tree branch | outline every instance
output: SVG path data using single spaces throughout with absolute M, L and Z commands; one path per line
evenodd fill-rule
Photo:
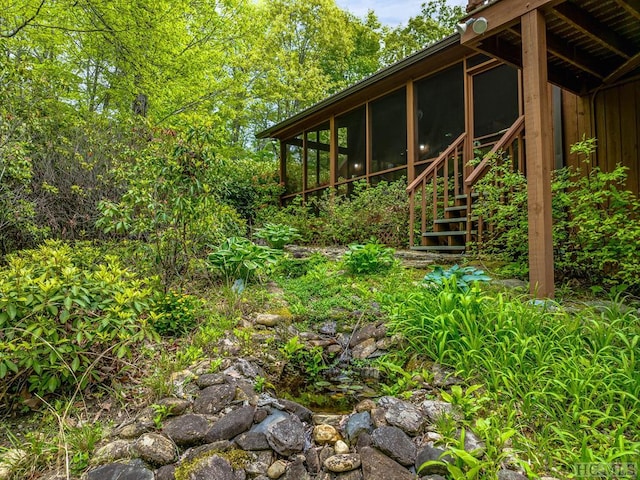
M 5 38 L 11 38 L 18 34 L 21 30 L 27 26 L 38 16 L 46 1 L 47 0 L 41 0 L 39 5 L 35 13 L 29 18 L 25 20 L 22 24 L 15 28 L 12 32 L 4 33 L 0 32 L 0 37 Z

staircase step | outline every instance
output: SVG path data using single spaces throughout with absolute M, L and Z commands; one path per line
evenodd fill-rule
M 466 194 L 461 194 L 459 195 L 455 195 L 455 200 L 464 200 L 468 197 L 467 196 Z M 476 192 L 472 192 L 471 195 L 472 198 L 478 198 L 479 196 L 480 195 Z
M 414 246 L 410 248 L 413 250 L 426 251 L 455 252 L 459 252 L 463 253 L 465 250 L 465 246 L 458 246 L 438 245 L 433 246 Z
M 462 205 L 460 206 L 455 206 L 445 207 L 444 210 L 446 212 L 462 211 L 466 211 L 467 207 L 466 205 Z
M 422 235 L 424 237 L 434 237 L 457 236 L 462 236 L 466 235 L 466 231 L 464 230 L 457 230 L 453 231 L 449 231 L 431 232 L 423 232 Z M 474 230 L 470 232 L 472 235 L 477 233 L 478 232 Z
M 467 218 L 466 216 L 464 217 L 458 217 L 441 219 L 437 219 L 433 222 L 436 224 L 441 224 L 458 223 L 467 222 Z M 472 216 L 471 221 L 473 221 L 477 220 L 477 217 L 473 217 Z

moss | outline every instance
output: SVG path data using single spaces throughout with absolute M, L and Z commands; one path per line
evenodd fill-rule
M 240 469 L 244 469 L 250 459 L 249 454 L 243 450 L 235 449 L 227 451 L 212 450 L 203 453 L 191 460 L 178 465 L 175 471 L 175 480 L 188 480 L 192 472 L 205 460 L 214 456 L 220 457 L 228 461 L 231 466 L 234 470 Z

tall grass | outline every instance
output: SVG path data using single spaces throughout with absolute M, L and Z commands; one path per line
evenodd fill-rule
M 458 374 L 484 384 L 497 402 L 516 412 L 520 428 L 520 441 L 529 445 L 529 460 L 545 470 L 552 467 L 571 470 L 577 462 L 638 462 L 640 449 L 640 320 L 636 314 L 613 307 L 602 313 L 586 309 L 577 313 L 570 313 L 556 306 L 534 305 L 521 298 L 508 298 L 504 295 L 485 293 L 476 288 L 464 293 L 451 284 L 440 290 L 417 289 L 402 298 L 387 297 L 386 307 L 390 313 L 392 330 L 403 335 L 413 350 L 454 368 Z

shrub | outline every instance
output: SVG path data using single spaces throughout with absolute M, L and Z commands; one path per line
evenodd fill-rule
M 142 313 L 147 310 L 151 289 L 120 264 L 117 258 L 109 255 L 98 261 L 96 251 L 84 247 L 77 253 L 66 243 L 48 242 L 37 249 L 7 256 L 8 265 L 0 271 L 0 377 L 4 383 L 4 393 L 16 393 L 25 386 L 33 393 L 43 395 L 77 386 L 82 388 L 91 382 L 105 380 L 102 371 L 113 370 L 117 365 L 117 359 L 129 355 L 131 344 L 153 336 Z
M 241 288 L 261 273 L 265 273 L 277 263 L 279 255 L 277 251 L 269 248 L 257 245 L 245 238 L 241 237 L 231 237 L 226 240 L 208 256 L 208 265 L 211 270 L 221 275 L 227 286 L 230 287 L 237 281 L 242 284 Z
M 468 291 L 472 284 L 476 282 L 487 282 L 491 280 L 490 276 L 485 275 L 484 271 L 471 266 L 466 267 L 462 267 L 455 265 L 445 270 L 440 266 L 435 266 L 433 271 L 424 276 L 423 283 L 427 285 L 434 285 L 441 288 L 447 284 L 462 291 Z
M 264 239 L 271 248 L 282 250 L 288 244 L 301 238 L 297 228 L 282 224 L 267 223 L 264 227 L 257 229 L 254 235 L 256 238 Z
M 348 272 L 355 274 L 368 274 L 377 273 L 390 269 L 396 262 L 394 256 L 394 250 L 377 243 L 368 243 L 363 245 L 359 244 L 354 244 L 350 245 L 348 250 L 343 256 L 342 260 Z
M 177 292 L 170 290 L 165 294 L 159 293 L 155 295 L 150 305 L 149 322 L 155 331 L 162 336 L 181 336 L 193 330 L 196 325 L 198 314 L 202 306 L 202 301 L 194 296 Z

